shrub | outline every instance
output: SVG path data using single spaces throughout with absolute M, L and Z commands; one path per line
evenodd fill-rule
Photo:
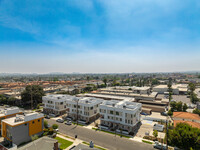
M 48 121 L 44 120 L 44 127 L 47 128 L 48 128 Z
M 58 127 L 58 125 L 57 124 L 53 124 L 52 127 L 53 129 L 57 129 Z
M 32 141 L 37 140 L 39 137 L 36 135 L 32 136 L 31 137 Z

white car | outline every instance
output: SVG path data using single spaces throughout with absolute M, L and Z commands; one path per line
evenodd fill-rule
M 72 123 L 71 121 L 68 121 L 64 124 L 69 125 L 73 124 Z
M 60 130 L 58 129 L 54 129 L 55 132 L 58 132 Z

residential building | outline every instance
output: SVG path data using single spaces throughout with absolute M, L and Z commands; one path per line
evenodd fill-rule
M 19 145 L 25 142 L 31 141 L 31 136 L 38 135 L 38 136 L 42 134 L 43 133 L 44 123 L 44 116 L 43 114 L 35 113 L 29 113 L 31 114 L 17 115 L 16 116 L 16 117 L 9 118 L 2 121 L 2 133 L 1 133 L 4 138 L 5 141 Z
M 57 115 L 61 115 L 65 114 L 67 109 L 66 104 L 66 100 L 71 98 L 73 96 L 67 95 L 46 95 L 48 96 L 43 96 L 42 99 L 44 105 L 43 110 L 44 113 L 47 114 L 53 114 L 57 116 Z
M 140 114 L 142 105 L 141 103 L 137 103 L 124 100 L 125 101 L 111 100 L 109 101 L 105 101 L 101 104 L 100 105 L 100 115 L 101 127 L 106 127 L 109 129 L 114 130 L 118 130 L 116 131 L 122 130 L 128 133 L 134 133 L 134 131 L 137 127 L 140 122 L 140 118 L 141 118 Z
M 40 150 L 38 149 L 43 150 L 59 150 L 59 145 L 56 139 L 51 138 L 46 136 L 42 137 L 25 145 L 17 149 L 20 150 Z
M 0 132 L 1 130 L 1 124 L 2 120 L 12 117 L 16 116 L 18 114 L 23 114 L 23 111 L 22 113 L 18 107 L 9 107 L 11 108 L 0 109 Z
M 99 105 L 104 101 L 101 99 L 90 97 L 71 97 L 71 99 L 67 99 L 66 103 L 67 109 L 68 107 L 68 111 L 67 113 L 69 117 L 73 118 L 73 120 L 77 120 L 77 119 L 86 123 L 91 122 L 99 118 Z M 78 114 L 77 112 L 78 110 Z
M 176 126 L 178 122 L 179 123 L 187 123 L 192 126 L 195 127 L 199 128 L 200 130 L 200 116 L 197 114 L 186 112 L 173 112 L 173 116 L 174 126 Z

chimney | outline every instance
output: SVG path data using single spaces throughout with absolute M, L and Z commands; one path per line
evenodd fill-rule
M 58 147 L 58 142 L 54 143 L 54 150 L 59 150 Z

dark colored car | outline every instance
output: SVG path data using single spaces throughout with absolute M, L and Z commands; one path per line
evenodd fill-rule
M 169 115 L 165 112 L 161 112 L 161 115 L 163 116 L 167 116 Z

